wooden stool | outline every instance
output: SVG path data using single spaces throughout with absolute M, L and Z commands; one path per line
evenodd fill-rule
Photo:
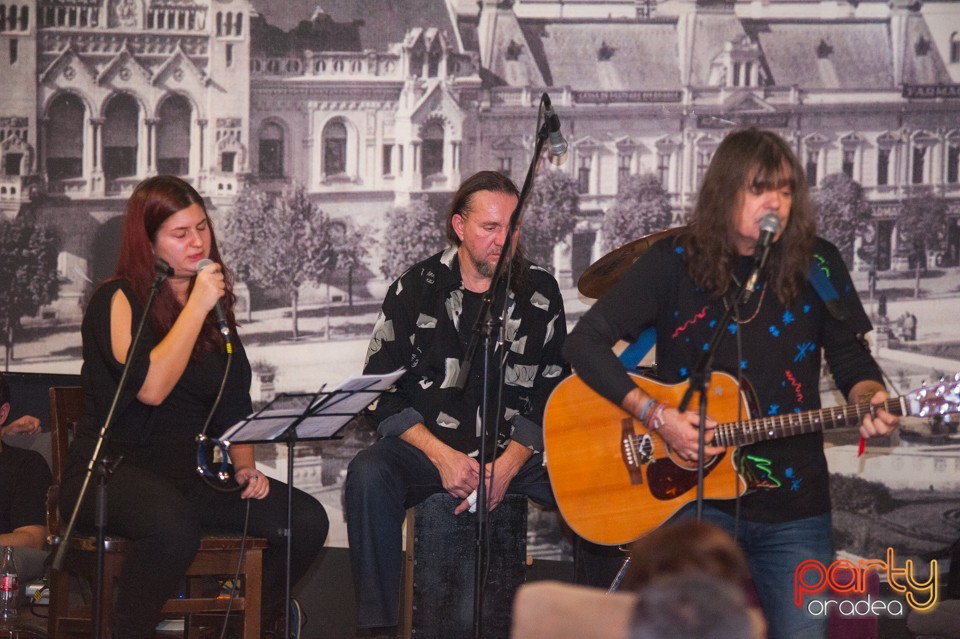
M 406 561 L 405 570 L 403 630 L 406 639 L 443 639 L 472 636 L 474 600 L 476 514 L 466 513 L 456 516 L 452 512 L 460 501 L 446 493 L 437 493 L 407 511 Z M 490 536 L 488 555 L 489 572 L 484 592 L 483 611 L 483 637 L 492 639 L 509 637 L 513 596 L 525 580 L 527 513 L 527 497 L 520 495 L 507 495 L 501 504 L 489 514 L 487 525 Z

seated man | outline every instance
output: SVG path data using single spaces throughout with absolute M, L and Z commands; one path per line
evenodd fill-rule
M 0 443 L 0 485 L 3 489 L 0 493 L 0 546 L 12 546 L 21 586 L 21 599 L 25 598 L 25 584 L 42 577 L 46 555 L 46 493 L 52 482 L 51 472 L 46 462 L 40 454 L 34 451 Z M 25 416 L 0 429 L 1 433 L 37 431 L 40 423 L 35 417 Z M 5 424 L 10 412 L 10 391 L 5 377 L 0 372 L 0 426 Z
M 367 354 L 366 373 L 387 373 L 404 366 L 408 369 L 393 391 L 380 397 L 374 415 L 382 439 L 360 452 L 349 465 L 345 487 L 346 517 L 361 636 L 397 636 L 402 559 L 400 533 L 406 510 L 434 493 L 446 492 L 461 500 L 452 514 L 467 512 L 480 482 L 480 435 L 478 420 L 485 382 L 495 387 L 499 370 L 494 366 L 484 381 L 482 359 L 478 356 L 462 391 L 454 385 L 485 293 L 490 287 L 499 255 L 504 250 L 508 221 L 519 199 L 515 185 L 499 173 L 484 171 L 467 179 L 454 197 L 447 216 L 447 235 L 453 246 L 411 267 L 392 285 L 384 301 Z M 485 471 L 487 504 L 475 504 L 493 510 L 508 492 L 523 494 L 547 505 L 555 503 L 542 462 L 542 413 L 547 396 L 567 370 L 559 350 L 566 332 L 562 297 L 557 282 L 549 273 L 527 262 L 518 246 L 513 253 L 505 341 L 497 344 L 493 360 L 504 365 L 505 379 L 501 417 L 490 429 L 497 437 L 488 445 Z M 504 303 L 500 292 L 498 308 Z

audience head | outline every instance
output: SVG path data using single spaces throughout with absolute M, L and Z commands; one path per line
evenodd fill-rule
M 711 575 L 740 587 L 748 580 L 749 572 L 745 557 L 733 539 L 724 531 L 716 526 L 691 519 L 661 526 L 632 544 L 630 548 L 630 562 L 621 588 L 625 590 L 640 590 L 658 576 L 686 572 L 697 572 Z
M 703 573 L 685 572 L 656 577 L 640 591 L 632 613 L 630 625 L 630 639 L 756 639 L 762 631 L 748 609 L 741 590 L 736 586 L 715 576 Z

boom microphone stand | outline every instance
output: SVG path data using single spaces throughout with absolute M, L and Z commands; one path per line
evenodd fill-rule
M 78 515 L 88 489 L 92 477 L 95 473 L 98 478 L 96 497 L 95 521 L 97 545 L 96 591 L 93 615 L 94 637 L 100 639 L 101 635 L 106 526 L 107 518 L 107 506 L 106 483 L 113 471 L 123 458 L 113 460 L 101 459 L 101 452 L 114 419 L 117 406 L 126 385 L 129 371 L 141 339 L 143 329 L 161 285 L 174 271 L 167 262 L 160 258 L 156 258 L 155 265 L 156 274 L 150 290 L 149 296 L 135 334 L 126 355 L 126 360 L 109 409 L 101 429 L 78 496 L 65 531 L 60 540 L 52 565 L 52 570 L 61 570 Z
M 480 477 L 477 492 L 476 551 L 475 568 L 473 631 L 474 639 L 482 639 L 482 621 L 484 580 L 483 575 L 487 562 L 485 541 L 487 537 L 486 478 L 486 453 L 489 440 L 495 445 L 499 421 L 499 390 L 502 385 L 502 367 L 497 402 L 491 401 L 490 374 L 495 347 L 494 332 L 502 327 L 502 318 L 494 319 L 491 308 L 502 285 L 504 289 L 502 312 L 506 307 L 506 287 L 508 283 L 503 280 L 512 256 L 513 241 L 520 223 L 523 208 L 533 184 L 534 177 L 544 145 L 551 132 L 551 123 L 548 117 L 538 129 L 533 156 L 515 208 L 511 215 L 504 243 L 506 250 L 501 251 L 489 288 L 481 297 L 481 308 L 474 326 L 456 384 L 459 389 L 465 388 L 469 378 L 471 365 L 481 338 L 483 342 L 483 390 L 481 412 L 481 442 L 479 454 Z M 545 107 L 549 111 L 549 97 L 544 93 L 541 99 L 541 115 Z M 560 126 L 557 122 L 554 133 Z
M 694 392 L 699 392 L 699 406 L 697 477 L 696 516 L 697 521 L 702 521 L 703 511 L 705 468 L 705 437 L 707 413 L 708 392 L 715 354 L 727 332 L 728 323 L 736 310 L 747 302 L 765 266 L 773 237 L 780 229 L 780 222 L 774 213 L 769 213 L 761 222 L 761 238 L 756 249 L 760 252 L 756 257 L 750 274 L 739 287 L 733 300 L 729 305 L 725 304 L 725 312 L 721 320 L 716 326 L 707 349 L 701 356 L 689 379 L 689 384 L 678 407 L 680 413 L 685 412 L 691 400 Z

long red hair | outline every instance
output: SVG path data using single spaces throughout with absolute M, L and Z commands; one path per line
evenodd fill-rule
M 163 175 L 146 179 L 137 185 L 127 203 L 115 278 L 127 279 L 141 303 L 146 304 L 155 275 L 155 257 L 153 247 L 159 227 L 172 215 L 194 204 L 198 205 L 207 213 L 203 199 L 191 185 L 177 177 Z M 161 287 L 151 311 L 150 320 L 159 340 L 168 333 L 183 307 L 165 282 Z M 212 312 L 208 318 L 194 347 L 194 353 L 222 348 L 222 342 Z M 224 265 L 223 270 L 227 292 L 220 302 L 232 331 L 236 328 L 234 309 L 236 297 L 233 291 L 233 274 Z M 211 239 L 209 259 L 222 264 L 212 220 L 207 216 Z

